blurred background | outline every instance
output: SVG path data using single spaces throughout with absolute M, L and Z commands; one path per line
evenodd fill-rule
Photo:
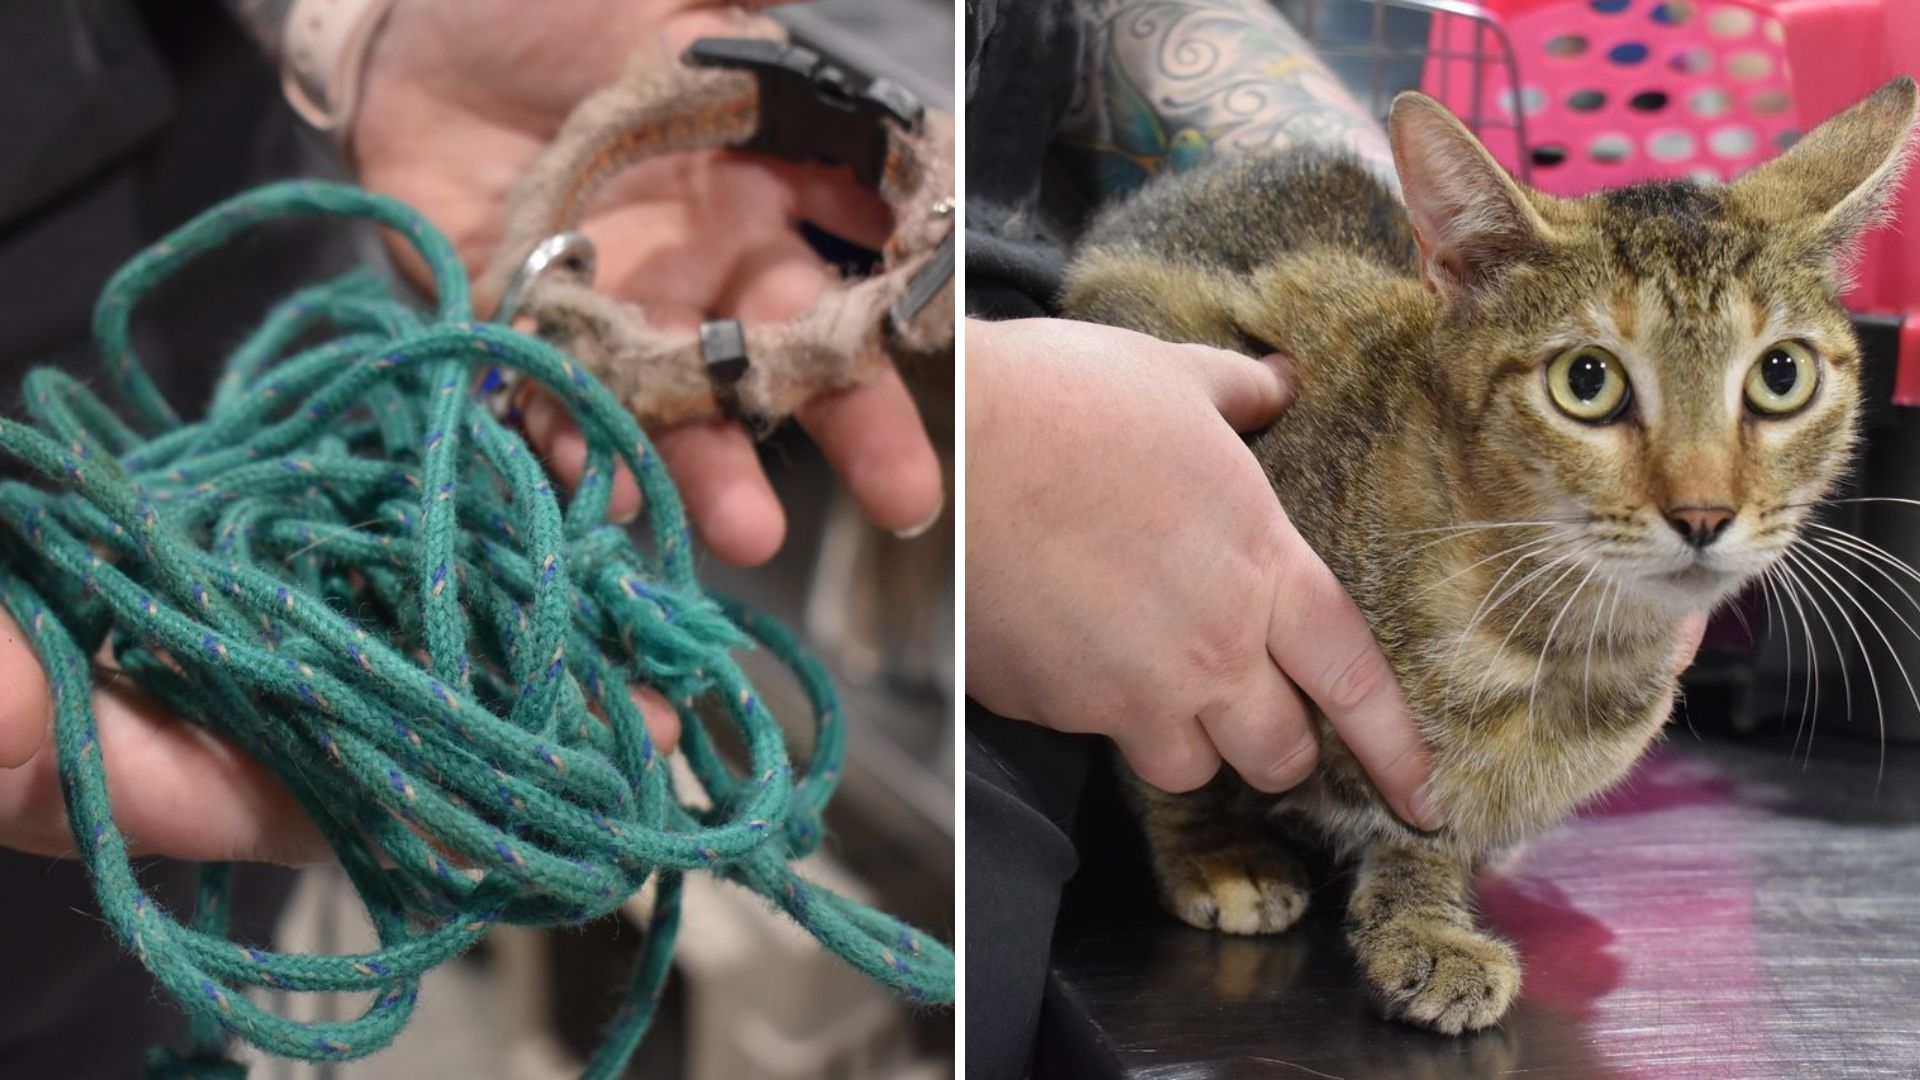
M 343 176 L 332 148 L 297 124 L 282 102 L 278 74 L 215 2 L 76 1 L 0 8 L 7 71 L 0 81 L 0 303 L 0 408 L 17 413 L 19 380 L 30 365 L 54 364 L 91 378 L 99 372 L 88 334 L 91 306 L 106 278 L 144 245 L 218 200 L 272 178 Z M 762 445 L 762 457 L 790 517 L 787 544 L 771 565 L 744 572 L 708 560 L 703 579 L 800 629 L 837 675 L 850 725 L 845 779 L 827 817 L 828 841 L 802 868 L 809 877 L 954 939 L 953 617 L 954 539 L 950 511 L 930 532 L 906 541 L 868 527 L 807 439 L 787 430 Z M 650 1077 L 938 1078 L 953 1073 L 952 1011 L 911 1010 L 830 956 L 755 896 L 708 879 L 689 881 L 677 961 L 661 1011 L 630 1072 Z M 252 1075 L 274 1079 L 448 1076 L 518 1080 L 576 1076 L 611 1016 L 641 936 L 618 917 L 562 933 L 499 929 L 477 951 L 427 978 L 415 1019 L 390 1050 L 358 1063 L 317 1067 L 252 1057 Z M 54 1042 L 106 1031 L 136 1047 L 179 1038 L 167 1024 L 147 1021 L 156 992 L 135 961 L 117 955 L 77 865 L 0 851 L 0 918 L 31 945 L 0 934 L 0 971 L 21 972 L 29 955 L 49 958 L 46 977 L 0 993 L 0 1075 L 82 1075 L 36 1055 Z M 218 360 L 271 302 L 357 263 L 385 264 L 377 239 L 333 226 L 277 229 L 197 266 L 165 290 L 140 332 L 160 383 L 176 402 L 205 400 Z M 932 107 L 953 108 L 953 9 L 950 0 L 824 0 L 775 11 L 799 36 L 839 59 L 906 85 Z M 245 867 L 238 877 L 236 922 L 241 935 L 292 951 L 350 952 L 375 943 L 349 883 L 336 869 L 289 872 Z M 952 464 L 953 358 L 948 352 L 902 363 L 944 461 Z M 776 666 L 749 666 L 774 715 L 794 718 L 794 753 L 806 754 L 805 699 Z M 350 1017 L 365 1003 L 322 995 L 280 995 L 269 1007 L 303 1018 Z M 192 897 L 192 868 L 156 860 L 142 868 L 142 881 L 178 904 Z M 854 266 L 871 257 L 821 234 L 814 238 L 828 258 Z M 651 898 L 643 893 L 628 908 L 642 916 Z

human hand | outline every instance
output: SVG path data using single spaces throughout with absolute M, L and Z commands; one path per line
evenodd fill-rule
M 1707 613 L 1693 613 L 1684 618 L 1680 625 L 1671 667 L 1672 674 L 1677 677 L 1690 667 L 1704 639 L 1710 617 Z
M 1368 625 L 1341 585 L 1290 524 L 1255 458 L 1236 433 L 1271 423 L 1291 397 L 1284 366 L 1195 345 L 1174 345 L 1124 330 L 1060 319 L 967 324 L 967 691 L 990 710 L 1061 730 L 1109 735 L 1141 779 L 1170 791 L 1192 790 L 1210 780 L 1224 760 L 1255 788 L 1278 793 L 1302 782 L 1316 766 L 1318 746 L 1305 701 L 1317 703 L 1399 816 L 1425 829 L 1438 825 L 1422 794 L 1429 756 Z
M 501 236 L 504 200 L 578 100 L 612 81 L 634 46 L 662 34 L 676 52 L 698 37 L 738 33 L 731 7 L 716 0 L 556 0 L 533 7 L 518 0 L 413 0 L 396 6 L 376 40 L 352 141 L 363 184 L 413 204 L 450 236 L 476 277 L 489 261 Z M 647 162 L 625 170 L 595 199 L 581 227 L 599 251 L 597 283 L 612 294 L 642 305 L 656 326 L 691 331 L 710 316 L 776 323 L 804 312 L 838 277 L 795 231 L 801 219 L 876 249 L 891 229 L 886 206 L 844 170 L 724 152 L 701 152 Z M 943 502 L 941 470 L 913 400 L 897 373 L 890 368 L 872 383 L 813 402 L 796 416 L 875 524 L 897 531 L 914 530 L 939 516 Z M 735 422 L 714 422 L 651 433 L 679 486 L 693 525 L 716 555 L 736 564 L 762 563 L 781 546 L 786 520 L 747 435 Z M 563 480 L 576 480 L 584 465 L 586 445 L 564 409 L 550 397 L 535 394 L 524 405 L 527 433 Z M 639 490 L 623 467 L 610 512 L 619 519 L 639 507 Z
M 298 865 L 327 861 L 332 857 L 320 834 L 291 794 L 264 768 L 222 738 L 170 714 L 128 684 L 95 687 L 92 698 L 115 819 L 135 855 L 158 854 L 194 861 L 259 861 Z M 59 784 L 48 682 L 25 636 L 4 606 L 0 606 L 0 846 L 54 856 L 72 855 L 74 848 Z M 650 691 L 635 692 L 657 746 L 669 753 L 677 746 L 681 723 L 671 706 Z

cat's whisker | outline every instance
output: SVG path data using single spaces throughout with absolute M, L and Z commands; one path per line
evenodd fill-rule
M 1590 566 L 1587 573 L 1576 586 L 1550 624 L 1548 632 L 1541 648 L 1532 679 L 1532 686 L 1529 694 L 1527 710 L 1527 730 L 1532 731 L 1534 711 L 1545 661 L 1555 636 L 1557 628 L 1586 586 L 1598 572 L 1598 566 Z
M 1810 574 L 1804 576 L 1801 572 L 1801 561 L 1792 549 L 1782 552 L 1783 560 L 1780 565 L 1796 582 L 1809 605 L 1826 628 L 1836 656 L 1841 662 L 1839 668 L 1843 683 L 1843 715 L 1847 724 L 1851 727 L 1853 696 L 1851 690 L 1849 668 L 1845 661 L 1846 651 L 1832 622 L 1818 602 L 1809 583 Z M 1809 729 L 1807 759 L 1810 763 L 1813 736 L 1813 730 Z M 1814 727 L 1817 728 L 1818 704 L 1816 698 Z M 1820 585 L 1817 581 L 1813 581 L 1812 586 Z
M 1779 713 L 1783 723 L 1787 713 L 1792 680 L 1793 641 L 1790 622 L 1786 616 L 1784 601 L 1775 595 L 1774 570 L 1770 564 L 1758 578 L 1766 610 L 1769 637 L 1773 632 L 1776 609 L 1779 613 L 1779 631 L 1783 636 L 1786 667 L 1786 674 L 1782 686 L 1782 697 L 1779 707 Z
M 1874 694 L 1880 743 L 1878 771 L 1876 775 L 1876 794 L 1883 779 L 1886 754 L 1886 724 L 1884 703 L 1881 698 L 1877 683 L 1877 677 L 1868 647 L 1854 626 L 1852 620 L 1836 599 L 1836 605 L 1860 649 L 1860 655 Z M 1808 550 L 1804 561 L 1811 571 L 1828 580 L 1856 609 L 1888 650 L 1909 689 L 1913 694 L 1913 685 L 1891 642 L 1864 604 L 1823 568 L 1813 562 L 1810 556 L 1816 552 Z M 1914 694 L 1915 707 L 1920 710 L 1920 694 Z M 1887 601 L 1875 592 L 1884 605 Z M 1844 672 L 1846 657 L 1841 657 Z M 1835 561 L 1831 555 L 1824 555 L 1830 561 Z
M 1607 576 L 1606 591 L 1594 607 L 1594 617 L 1587 646 L 1583 680 L 1583 713 L 1588 736 L 1592 733 L 1591 697 L 1594 649 L 1602 619 L 1603 604 L 1606 612 L 1605 620 L 1610 634 L 1613 627 L 1613 618 L 1621 592 L 1619 579 Z
M 1544 573 L 1549 572 L 1561 562 L 1574 556 L 1578 551 L 1563 554 L 1548 560 L 1544 565 L 1517 582 L 1505 592 L 1501 592 L 1501 586 L 1524 562 L 1540 556 L 1530 552 L 1517 559 L 1494 581 L 1472 613 L 1456 639 L 1453 651 L 1449 656 L 1447 666 L 1452 669 L 1458 662 L 1460 653 L 1481 620 L 1528 583 Z M 1453 703 L 1451 688 L 1445 704 L 1446 709 L 1451 710 Z
M 1810 525 L 1834 536 L 1827 538 L 1807 538 L 1811 540 L 1822 539 L 1832 542 L 1836 540 L 1874 555 L 1880 560 L 1899 570 L 1915 582 L 1920 584 L 1920 571 L 1910 565 L 1882 547 L 1845 530 L 1815 522 Z
M 1808 755 L 1804 762 L 1810 765 L 1810 759 L 1813 728 L 1817 727 L 1820 669 L 1817 643 L 1802 597 L 1804 589 L 1791 574 L 1791 569 L 1782 561 L 1775 563 L 1769 572 L 1779 571 L 1780 576 L 1777 580 L 1784 598 L 1791 603 L 1803 626 L 1803 641 L 1806 651 L 1809 676 L 1803 687 L 1802 714 L 1791 753 L 1797 752 L 1803 735 L 1808 740 Z
M 1587 523 L 1580 519 L 1544 519 L 1531 521 L 1469 522 L 1452 525 L 1401 531 L 1379 534 L 1384 538 L 1399 538 L 1425 534 L 1462 532 L 1510 528 L 1579 525 Z
M 1543 551 L 1552 546 L 1553 540 L 1536 540 L 1514 545 L 1492 554 L 1423 587 L 1375 617 L 1376 621 L 1383 619 L 1397 612 L 1402 608 L 1437 588 L 1491 561 L 1524 549 L 1531 551 Z M 1522 555 L 1515 559 L 1526 557 Z
M 1895 575 L 1878 561 L 1880 557 L 1873 550 L 1863 550 L 1862 546 L 1837 542 L 1836 538 L 1816 537 L 1806 537 L 1807 542 L 1831 559 L 1834 553 L 1844 555 L 1872 571 L 1898 592 L 1906 601 L 1920 611 L 1920 598 L 1916 598 Z M 1871 590 L 1899 618 L 1906 622 L 1896 607 L 1890 603 L 1874 586 L 1863 580 L 1861 585 Z M 1858 575 L 1854 573 L 1844 564 L 1838 564 L 1858 581 Z M 1907 628 L 1919 638 L 1920 634 L 1909 624 Z M 1909 569 L 1895 560 L 1894 565 L 1901 569 Z
M 1879 497 L 1858 497 L 1828 498 L 1802 502 L 1781 504 L 1781 508 L 1816 508 L 1821 506 L 1876 502 L 1883 503 L 1903 504 L 1911 507 L 1920 508 L 1920 500 L 1883 496 Z
M 1504 654 L 1514 635 L 1530 615 L 1563 582 L 1580 568 L 1575 558 L 1582 553 L 1582 549 L 1576 549 L 1560 557 L 1556 562 L 1570 563 L 1564 571 L 1544 587 L 1513 623 L 1494 652 L 1495 657 Z M 1469 715 L 1476 713 L 1484 697 L 1493 675 L 1498 669 L 1497 664 L 1490 664 L 1477 687 L 1469 706 Z
M 1755 639 L 1754 629 L 1745 613 L 1738 604 L 1729 604 L 1724 607 L 1740 624 L 1749 639 Z
M 1818 555 L 1832 567 L 1857 582 L 1868 594 L 1879 602 L 1919 642 L 1920 631 L 1879 588 L 1837 557 L 1843 554 L 1884 577 L 1908 602 L 1920 610 L 1920 603 L 1886 569 L 1871 561 L 1862 553 L 1842 546 L 1823 542 L 1818 542 L 1806 552 L 1811 555 Z M 1887 646 L 1904 678 L 1906 671 L 1898 653 L 1883 633 L 1882 642 Z M 1916 708 L 1920 710 L 1920 694 L 1914 694 Z M 1849 595 L 1858 607 L 1858 599 Z M 1910 693 L 1913 685 L 1909 682 Z
M 1849 554 L 1865 563 L 1864 557 L 1837 545 L 1816 545 L 1807 550 L 1808 556 L 1817 555 L 1824 559 L 1833 567 L 1846 574 L 1889 610 L 1900 623 L 1920 642 L 1920 633 L 1884 594 L 1844 563 L 1832 551 Z M 1862 601 L 1858 597 L 1846 594 L 1881 640 L 1908 690 L 1917 712 L 1920 712 L 1920 691 L 1916 689 L 1899 652 Z M 1880 770 L 1883 778 L 1886 752 L 1884 709 L 1880 719 Z M 1884 570 L 1869 561 L 1867 565 L 1885 574 Z M 1895 583 L 1911 603 L 1914 598 Z M 1868 669 L 1871 677 L 1873 668 L 1869 662 Z M 1833 550 L 1821 550 L 1828 546 Z
M 1392 556 L 1387 561 L 1387 565 L 1393 566 L 1398 565 L 1421 553 L 1439 545 L 1465 539 L 1469 536 L 1505 526 L 1477 526 L 1468 531 L 1459 532 L 1421 543 L 1408 550 Z M 1546 537 L 1531 542 L 1548 543 L 1554 542 L 1552 537 Z M 1513 525 L 1533 527 L 1536 523 L 1520 522 Z M 1382 538 L 1389 539 L 1396 538 L 1402 534 L 1385 534 Z
M 1840 529 L 1821 525 L 1817 527 L 1833 535 L 1826 537 L 1808 536 L 1809 543 L 1850 557 L 1875 571 L 1891 585 L 1920 613 L 1920 601 L 1891 572 L 1895 569 L 1913 581 L 1920 582 L 1920 572 L 1878 545 Z M 1879 590 L 1862 580 L 1862 585 L 1875 595 L 1919 641 L 1920 633 Z M 1900 669 L 1903 679 L 1909 677 L 1904 661 L 1889 645 L 1889 650 Z M 1916 699 L 1916 708 L 1920 708 L 1920 699 Z M 1884 734 L 1881 752 L 1884 756 Z
M 1499 600 L 1492 599 L 1500 590 L 1502 583 L 1528 560 L 1539 556 L 1529 551 L 1518 558 L 1496 578 L 1470 616 L 1456 641 L 1455 648 L 1448 663 L 1457 662 L 1459 652 L 1482 617 L 1503 602 L 1512 590 L 1500 596 Z M 1560 556 L 1551 560 L 1539 570 L 1516 583 L 1515 589 L 1522 587 L 1540 573 L 1550 569 L 1566 556 Z
M 1869 657 L 1867 644 L 1841 600 L 1843 596 L 1859 607 L 1859 603 L 1830 572 L 1812 559 L 1813 549 L 1797 547 L 1787 552 L 1787 557 L 1809 574 L 1813 584 L 1835 605 L 1835 613 L 1839 615 L 1859 649 L 1859 655 L 1863 660 Z M 1866 670 L 1876 705 L 1880 706 L 1880 696 L 1877 685 L 1877 676 L 1871 664 L 1866 664 Z M 1836 648 L 1840 652 L 1841 668 L 1844 677 L 1848 670 L 1843 649 L 1836 641 Z M 1862 607 L 1863 618 L 1867 615 Z

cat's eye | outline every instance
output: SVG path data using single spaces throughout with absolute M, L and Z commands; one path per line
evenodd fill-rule
M 1631 399 L 1630 388 L 1620 361 L 1612 354 L 1599 346 L 1585 345 L 1561 353 L 1549 365 L 1546 373 L 1549 392 L 1556 405 L 1569 416 L 1584 422 L 1599 424 L 1611 422 L 1623 414 Z
M 1745 395 L 1748 405 L 1759 414 L 1779 416 L 1796 412 L 1809 402 L 1819 383 L 1819 368 L 1812 350 L 1800 341 L 1779 341 L 1767 347 L 1749 371 L 1745 381 Z

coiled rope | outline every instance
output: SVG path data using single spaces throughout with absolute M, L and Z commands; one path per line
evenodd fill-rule
M 407 1023 L 423 973 L 470 948 L 496 921 L 541 927 L 600 918 L 655 880 L 655 909 L 625 1002 L 586 1076 L 617 1076 L 644 1033 L 671 963 L 682 875 L 704 869 L 759 893 L 859 970 L 918 1004 L 952 1001 L 953 955 L 935 938 L 799 878 L 788 864 L 815 848 L 842 760 L 844 725 L 829 678 L 784 629 L 698 585 L 681 501 L 643 431 L 606 390 L 551 344 L 472 318 L 467 275 L 448 241 L 409 207 L 347 186 L 295 182 L 259 189 L 205 213 L 135 259 L 110 281 L 95 311 L 97 345 L 134 418 L 130 425 L 66 373 L 41 368 L 26 380 L 31 426 L 0 418 L 0 450 L 26 464 L 41 484 L 0 483 L 0 597 L 28 635 L 52 685 L 59 773 L 75 843 L 112 930 L 192 1018 L 191 1049 L 155 1053 L 156 1075 L 239 1075 L 224 1048 L 235 1037 L 274 1055 L 313 1060 L 351 1059 L 385 1047 Z M 104 646 L 144 692 L 240 746 L 288 786 L 335 851 L 379 936 L 376 952 L 336 956 L 267 952 L 227 940 L 227 867 L 208 865 L 190 922 L 181 922 L 142 891 L 112 811 L 91 701 L 89 659 Z M 182 423 L 142 367 L 129 339 L 129 314 L 144 294 L 192 259 L 258 223 L 297 214 L 368 219 L 404 235 L 431 270 L 438 306 L 423 316 L 363 272 L 300 293 L 276 308 L 232 355 L 204 421 Z M 472 392 L 477 373 L 501 365 L 548 386 L 576 416 L 590 446 L 585 476 L 571 499 L 561 499 L 519 436 L 494 420 Z M 812 754 L 797 774 L 779 728 L 732 655 L 751 642 L 766 648 L 797 675 L 815 710 Z M 712 806 L 682 797 L 626 687 L 652 686 L 680 711 L 684 751 Z M 345 1021 L 295 1022 L 248 999 L 244 987 L 371 993 L 365 1012 Z M 650 529 L 646 548 L 605 520 L 616 458 L 638 477 Z M 723 757 L 708 726 L 726 724 L 745 745 L 744 771 Z

